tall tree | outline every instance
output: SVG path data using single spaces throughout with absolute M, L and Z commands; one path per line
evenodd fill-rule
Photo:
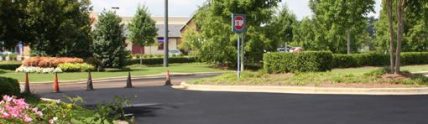
M 25 24 L 24 28 L 25 34 L 24 41 L 29 42 L 31 45 L 32 51 L 35 51 L 35 54 L 54 56 L 72 56 L 85 57 L 90 56 L 90 47 L 91 41 L 90 34 L 91 28 L 90 24 L 89 11 L 91 10 L 90 1 L 86 0 L 32 0 L 27 3 L 26 9 Z
M 99 70 L 108 67 L 113 67 L 120 68 L 125 66 L 127 53 L 125 50 L 126 45 L 123 30 L 124 26 L 121 22 L 121 18 L 116 15 L 115 12 L 109 11 L 103 11 L 98 17 L 98 21 L 93 32 L 94 39 L 93 46 L 93 54 L 94 58 L 98 61 L 97 66 Z
M 1 0 L 0 3 L 0 43 L 1 41 L 0 47 L 6 47 L 6 48 L 15 46 L 21 39 L 20 38 L 24 36 L 25 33 L 22 31 L 23 25 L 22 19 L 25 15 L 25 13 L 24 8 L 26 4 L 26 0 Z
M 400 72 L 400 62 L 401 56 L 400 58 L 401 52 L 401 47 L 403 36 L 404 23 L 403 20 L 404 9 L 406 2 L 406 0 L 398 0 L 397 7 L 397 16 L 398 20 L 397 37 L 396 55 L 395 59 L 396 59 L 395 63 L 395 67 L 394 72 L 395 74 L 399 74 Z
M 284 4 L 281 9 L 276 16 L 274 16 L 272 20 L 268 25 L 269 27 L 267 32 L 269 33 L 269 37 L 272 41 L 274 43 L 273 46 L 276 47 L 284 45 L 285 43 L 289 43 L 293 41 L 297 20 L 295 15 L 288 9 L 286 4 Z
M 134 43 L 143 46 L 152 44 L 156 41 L 155 40 L 157 34 L 157 30 L 155 21 L 151 18 L 150 14 L 148 11 L 147 7 L 143 5 L 144 6 L 139 6 L 136 13 L 128 26 L 129 33 L 128 38 L 131 39 L 132 43 Z M 142 65 L 142 57 L 140 57 L 140 62 Z M 141 49 L 141 54 L 143 54 L 143 52 Z
M 357 47 L 355 40 L 359 40 L 354 36 L 354 43 L 351 42 L 353 36 L 364 35 L 363 31 L 364 32 L 367 26 L 366 18 L 367 14 L 374 11 L 374 7 L 375 1 L 373 0 L 310 0 L 310 7 L 315 14 L 315 18 L 320 27 L 317 31 L 319 35 L 323 35 L 328 45 L 330 50 L 334 52 L 344 52 L 351 53 L 351 47 L 355 50 Z M 345 41 L 346 45 L 342 42 Z M 340 47 L 345 46 L 347 47 Z
M 392 0 L 385 0 L 385 4 L 387 9 L 389 26 L 390 38 L 390 48 L 389 53 L 390 51 L 390 68 L 391 72 L 396 72 L 394 71 L 395 69 L 395 59 L 394 52 L 395 54 L 394 42 L 393 38 L 394 38 L 393 20 L 392 11 L 393 10 L 392 7 Z
M 271 51 L 275 48 L 269 44 L 272 41 L 267 38 L 266 30 L 266 26 L 262 26 L 271 20 L 272 15 L 280 0 L 211 0 L 208 4 L 204 5 L 197 13 L 195 20 L 196 23 L 200 32 L 200 40 L 202 44 L 201 48 L 197 48 L 198 57 L 202 60 L 210 63 L 221 64 L 235 65 L 237 49 L 236 50 L 237 37 L 231 30 L 231 14 L 234 13 L 246 14 L 247 18 L 247 32 L 245 35 L 245 52 L 246 62 L 259 63 L 265 50 Z
M 304 49 L 309 50 L 327 50 L 328 48 L 328 46 L 324 43 L 320 42 L 322 38 L 321 36 L 316 34 L 317 33 L 316 31 L 318 27 L 315 20 L 308 17 L 305 17 L 296 25 L 293 41 L 294 44 L 298 46 L 302 46 Z
M 408 52 L 413 51 L 427 51 L 428 49 L 428 6 L 427 7 L 428 1 L 424 0 L 405 0 L 406 4 L 404 5 L 403 12 L 403 27 L 402 51 Z M 382 4 L 382 9 L 380 12 L 380 16 L 379 20 L 376 25 L 377 32 L 376 37 L 377 35 L 376 46 L 378 51 L 384 52 L 389 49 L 390 33 L 389 31 L 387 7 L 383 1 Z M 394 29 L 398 28 L 397 6 L 398 0 L 391 1 L 392 5 L 392 16 Z M 396 37 L 396 31 L 393 37 Z

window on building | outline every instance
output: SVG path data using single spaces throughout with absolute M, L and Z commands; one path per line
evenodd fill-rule
M 163 50 L 164 48 L 164 38 L 163 37 L 159 37 L 157 38 L 158 42 L 158 50 Z
M 159 42 L 158 45 L 158 50 L 163 50 L 164 48 L 164 43 L 162 42 L 163 43 Z

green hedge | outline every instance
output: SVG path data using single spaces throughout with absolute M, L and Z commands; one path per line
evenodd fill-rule
M 343 54 L 334 54 L 333 57 L 333 67 L 336 68 L 360 67 L 365 66 L 384 66 L 389 64 L 390 63 L 389 56 L 388 54 L 374 53 L 362 53 L 358 54 L 349 54 L 351 55 Z M 428 52 L 404 52 L 402 53 L 401 54 L 401 64 L 404 65 L 424 64 L 428 64 Z
M 428 52 L 403 52 L 405 53 L 401 53 L 401 64 L 406 65 L 424 64 L 428 64 Z
M 389 56 L 385 54 L 377 53 L 362 53 L 360 54 L 349 54 L 351 55 L 345 54 L 334 54 L 333 57 L 333 67 L 336 68 L 345 68 L 352 67 L 371 66 L 380 66 L 387 65 L 389 62 Z
M 21 66 L 21 62 L 9 61 L 2 61 L 4 62 L 0 62 L 0 69 L 9 70 L 14 70 L 19 67 Z
M 295 72 L 311 72 L 326 71 L 331 70 L 331 64 L 333 60 L 333 54 L 330 52 L 325 52 L 307 51 L 309 52 L 291 53 L 277 53 L 279 52 L 272 53 L 268 53 L 264 54 L 263 61 L 263 68 L 269 73 L 274 73 Z
M 18 80 L 10 78 L 2 77 L 0 77 L 0 96 L 7 95 L 19 95 L 20 93 L 20 88 Z
M 194 57 L 172 57 L 168 59 L 169 63 L 191 63 L 196 62 L 196 58 Z M 146 58 L 142 60 L 142 63 L 148 65 L 163 64 L 163 58 Z M 140 59 L 131 59 L 128 64 L 130 65 L 135 64 L 140 64 Z
M 62 63 L 64 64 L 59 64 L 58 67 L 64 72 L 84 72 L 91 71 L 95 70 L 95 67 L 89 64 L 85 63 Z

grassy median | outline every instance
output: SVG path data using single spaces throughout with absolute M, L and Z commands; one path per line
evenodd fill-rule
M 382 75 L 384 72 L 382 67 L 362 67 L 359 68 L 334 69 L 328 72 L 319 72 L 293 73 L 277 74 L 268 74 L 261 71 L 257 72 L 251 71 L 245 71 L 242 75 L 240 80 L 237 80 L 236 73 L 226 73 L 222 75 L 216 77 L 201 79 L 193 80 L 188 83 L 195 84 L 223 85 L 263 85 L 286 86 L 311 86 L 328 87 L 332 86 L 337 87 L 411 87 L 424 86 L 428 85 L 428 79 L 422 75 L 414 75 L 411 77 L 404 79 L 390 79 L 382 77 Z M 413 72 L 428 71 L 428 65 L 417 65 L 415 66 L 403 66 L 402 69 L 404 71 Z

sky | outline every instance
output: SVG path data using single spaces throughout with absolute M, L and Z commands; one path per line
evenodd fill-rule
M 105 9 L 108 10 L 114 7 L 119 7 L 119 10 L 115 11 L 121 16 L 133 16 L 138 6 L 143 4 L 147 6 L 152 16 L 164 16 L 164 0 L 92 0 L 92 4 L 96 12 L 100 12 Z M 169 16 L 191 17 L 199 6 L 203 4 L 204 0 L 169 0 Z M 310 0 L 283 0 L 291 11 L 296 15 L 299 20 L 305 17 L 313 14 L 308 6 Z M 375 11 L 377 12 L 369 14 L 369 16 L 373 16 L 378 17 L 378 14 L 381 8 L 380 1 L 382 0 L 376 0 Z

